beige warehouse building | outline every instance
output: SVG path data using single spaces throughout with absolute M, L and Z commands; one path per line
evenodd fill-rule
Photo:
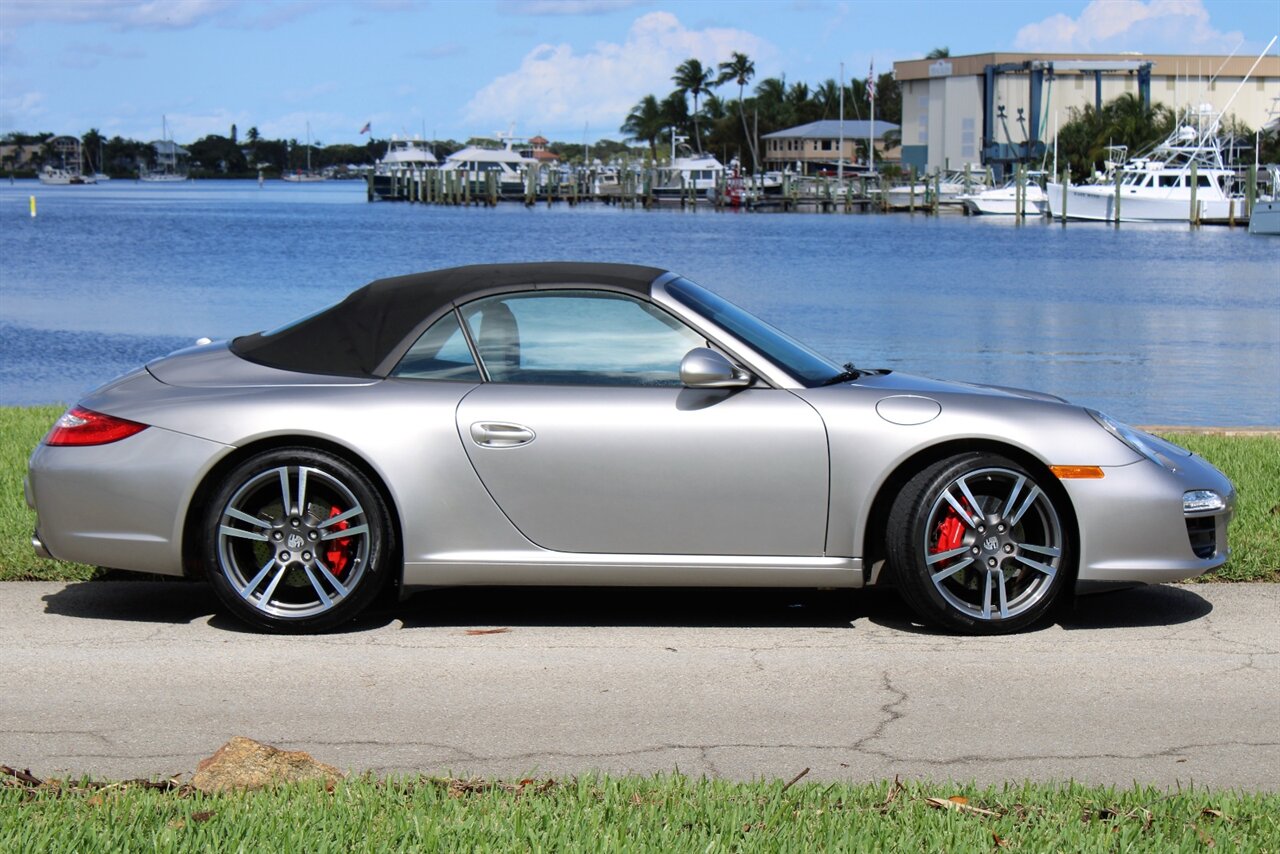
M 1127 91 L 1178 110 L 1208 104 L 1216 111 L 1225 111 L 1256 130 L 1274 118 L 1280 95 L 1280 57 L 1265 56 L 1246 81 L 1245 77 L 1257 57 L 1188 55 L 987 53 L 938 59 L 895 62 L 894 69 L 902 94 L 902 163 L 923 170 L 999 166 L 1025 153 L 1051 149 L 1057 126 L 1069 120 L 1069 109 L 1106 103 Z

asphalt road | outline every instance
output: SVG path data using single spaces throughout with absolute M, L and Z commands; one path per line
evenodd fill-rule
M 1280 585 L 1165 586 L 1085 598 L 1063 621 L 1034 633 L 993 639 L 948 637 L 915 627 L 897 597 L 887 592 L 450 590 L 426 593 L 380 611 L 347 632 L 305 639 L 249 634 L 216 612 L 208 587 L 184 583 L 100 582 L 86 584 L 12 583 L 0 585 L 0 762 L 49 776 L 85 773 L 113 778 L 191 773 L 197 762 L 233 735 L 245 735 L 352 770 L 556 777 L 593 770 L 647 773 L 671 770 L 740 779 L 792 777 L 807 766 L 810 779 L 932 778 L 997 782 L 1025 779 L 1280 790 Z

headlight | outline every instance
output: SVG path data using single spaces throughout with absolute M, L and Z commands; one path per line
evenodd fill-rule
M 1191 456 L 1191 452 L 1165 440 L 1120 422 L 1098 411 L 1087 409 L 1096 422 L 1132 450 L 1151 461 L 1171 471 L 1177 471 L 1176 458 Z
M 1227 506 L 1223 497 L 1213 490 L 1192 490 L 1184 493 L 1183 499 L 1184 507 L 1184 514 L 1189 515 L 1216 512 L 1222 510 Z

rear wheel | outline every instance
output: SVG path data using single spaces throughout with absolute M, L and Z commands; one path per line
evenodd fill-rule
M 903 595 L 925 621 L 971 634 L 998 634 L 1021 630 L 1048 615 L 1068 578 L 1073 557 L 1059 506 L 1065 500 L 1020 464 L 996 455 L 975 453 L 953 457 L 930 466 L 907 483 L 893 505 L 888 522 L 888 553 Z
M 230 472 L 214 496 L 204 522 L 204 560 L 216 593 L 233 615 L 258 628 L 276 632 L 322 631 L 355 617 L 376 595 L 389 576 L 387 561 L 394 550 L 385 502 L 366 476 L 338 456 L 307 448 L 282 448 L 254 456 Z

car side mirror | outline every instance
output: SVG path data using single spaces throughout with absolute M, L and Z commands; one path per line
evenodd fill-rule
M 750 373 L 733 365 L 725 356 L 714 350 L 702 347 L 692 349 L 683 357 L 680 367 L 680 379 L 685 386 L 691 388 L 733 388 L 746 387 L 754 381 Z

